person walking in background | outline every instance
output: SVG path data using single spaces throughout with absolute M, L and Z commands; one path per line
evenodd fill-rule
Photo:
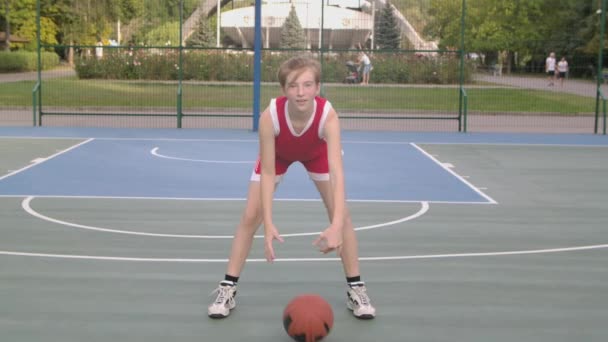
M 100 38 L 96 44 L 95 51 L 95 55 L 98 60 L 101 60 L 103 57 L 103 43 L 101 39 Z
M 560 86 L 563 87 L 564 80 L 569 70 L 568 63 L 565 57 L 562 57 L 560 61 L 558 62 L 557 67 L 558 74 L 557 76 L 560 81 Z
M 549 83 L 548 86 L 552 86 L 554 85 L 555 75 L 555 70 L 556 64 L 555 53 L 553 52 L 552 51 L 546 59 L 545 67 L 545 71 L 547 75 Z
M 359 54 L 359 63 L 361 67 L 362 71 L 362 78 L 361 85 L 368 85 L 369 83 L 369 79 L 372 66 L 371 63 L 370 59 L 362 50 Z

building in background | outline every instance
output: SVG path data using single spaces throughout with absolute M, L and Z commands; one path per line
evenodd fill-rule
M 363 0 L 325 0 L 325 6 L 318 0 L 265 0 L 262 5 L 262 45 L 266 48 L 279 48 L 282 27 L 293 5 L 304 32 L 307 49 L 318 49 L 322 46 L 328 49 L 352 49 L 364 44 L 372 34 L 374 24 L 370 2 Z M 231 39 L 242 47 L 248 48 L 253 46 L 254 40 L 255 10 L 254 5 L 229 11 L 222 13 L 220 21 L 222 29 Z M 321 37 L 321 27 L 323 27 L 323 37 Z

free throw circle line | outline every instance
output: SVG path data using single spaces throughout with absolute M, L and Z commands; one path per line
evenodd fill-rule
M 159 153 L 158 152 L 159 147 L 155 147 L 149 152 L 154 156 L 166 159 L 185 161 L 195 162 L 210 163 L 233 164 L 252 164 L 256 161 L 236 161 L 216 160 L 194 159 L 187 158 L 175 157 L 163 155 Z
M 206 239 L 231 239 L 234 235 L 197 235 L 175 234 L 151 233 L 107 228 L 84 225 L 60 220 L 39 213 L 32 208 L 30 204 L 35 197 L 29 196 L 22 201 L 22 208 L 29 214 L 42 220 L 61 225 L 82 229 L 104 232 L 124 234 L 154 237 L 187 238 Z M 429 210 L 429 206 L 428 202 L 421 202 L 421 208 L 414 214 L 396 220 L 373 225 L 354 228 L 357 231 L 376 229 L 401 223 L 415 219 L 423 215 Z M 281 234 L 282 237 L 290 237 L 313 236 L 318 235 L 322 232 L 310 232 L 304 233 Z M 255 235 L 255 238 L 263 238 L 263 235 Z

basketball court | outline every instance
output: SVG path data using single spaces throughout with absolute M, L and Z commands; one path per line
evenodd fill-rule
M 578 135 L 475 133 L 412 133 L 347 131 L 342 134 L 348 204 L 358 233 L 362 275 L 378 314 L 373 321 L 358 321 L 345 307 L 345 277 L 336 254 L 321 255 L 311 243 L 327 225 L 326 213 L 313 185 L 300 165 L 293 165 L 275 195 L 275 222 L 286 241 L 275 246 L 278 259 L 271 265 L 264 260 L 263 237 L 259 234 L 239 282 L 237 307 L 227 319 L 211 320 L 206 315 L 213 291 L 224 274 L 232 236 L 244 205 L 247 186 L 257 151 L 257 134 L 244 130 L 182 129 L 0 128 L 0 330 L 5 341 L 290 341 L 282 327 L 281 313 L 291 298 L 303 293 L 319 293 L 332 305 L 336 321 L 327 341 L 605 341 L 608 318 L 608 217 L 605 213 L 608 200 L 608 140 L 606 136 Z

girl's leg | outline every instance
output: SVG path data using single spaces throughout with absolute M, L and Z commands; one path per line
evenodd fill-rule
M 347 278 L 348 285 L 347 290 L 347 308 L 352 310 L 354 316 L 361 319 L 372 319 L 376 316 L 376 311 L 369 298 L 365 284 L 361 281 L 359 269 L 358 252 L 358 243 L 350 215 L 346 207 L 345 220 L 343 227 L 343 241 L 341 253 L 341 257 L 345 274 Z M 330 220 L 334 209 L 334 203 L 332 194 L 331 183 L 328 181 L 314 181 L 324 201 Z M 348 278 L 354 278 L 352 281 Z
M 251 249 L 255 233 L 262 222 L 262 214 L 260 196 L 260 182 L 256 181 L 251 181 L 249 187 L 246 206 L 234 236 L 229 261 L 227 267 L 226 276 L 225 280 L 221 282 L 216 291 L 217 295 L 216 299 L 208 307 L 208 315 L 213 318 L 224 318 L 230 315 L 230 310 L 235 309 L 236 282 L 243 268 Z M 229 279 L 231 276 L 234 280 Z
M 341 257 L 345 274 L 348 277 L 359 276 L 360 274 L 358 255 L 358 243 L 348 208 L 346 208 L 345 221 L 343 227 L 343 243 L 340 257 Z M 329 219 L 333 216 L 334 203 L 332 194 L 331 181 L 315 181 L 315 184 L 322 198 L 326 208 Z
M 254 235 L 262 222 L 262 214 L 260 198 L 260 182 L 255 181 L 251 181 L 249 187 L 246 205 L 239 224 L 237 227 L 232 243 L 231 251 L 227 267 L 226 274 L 236 277 L 239 277 L 252 246 Z

